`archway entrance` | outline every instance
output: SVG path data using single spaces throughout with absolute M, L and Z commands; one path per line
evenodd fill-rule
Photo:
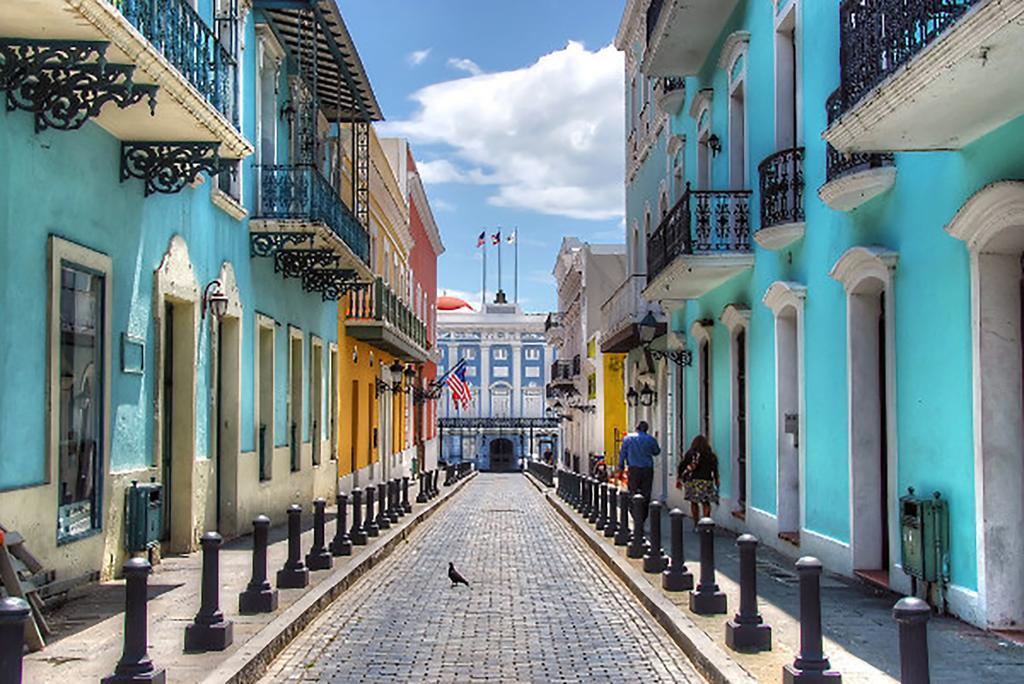
M 1018 628 L 1024 621 L 1024 539 L 1019 532 L 1024 516 L 1024 420 L 1022 394 L 1024 390 L 1024 336 L 1022 332 L 1024 314 L 1024 182 L 1010 181 L 993 184 L 978 192 L 963 207 L 946 229 L 951 235 L 966 242 L 970 257 L 973 372 L 974 469 L 975 475 L 979 605 L 988 628 Z
M 514 447 L 512 441 L 506 438 L 495 438 L 490 441 L 489 446 L 489 460 L 490 470 L 496 472 L 504 472 L 514 470 L 515 460 Z

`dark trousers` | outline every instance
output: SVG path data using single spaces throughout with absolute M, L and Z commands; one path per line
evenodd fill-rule
M 648 506 L 651 500 L 651 495 L 653 480 L 653 467 L 642 468 L 640 467 L 629 467 L 628 472 L 627 486 L 631 497 L 638 493 L 643 495 L 644 499 L 644 504 L 640 521 L 634 520 L 634 526 L 639 526 L 639 529 L 643 529 L 648 513 Z

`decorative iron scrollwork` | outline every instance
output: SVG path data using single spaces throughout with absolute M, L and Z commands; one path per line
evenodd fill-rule
M 303 289 L 308 292 L 320 292 L 324 301 L 338 301 L 348 292 L 363 287 L 364 283 L 358 281 L 358 275 L 353 269 L 312 269 L 303 274 Z
M 314 268 L 337 265 L 338 259 L 337 255 L 330 250 L 310 249 L 303 249 L 299 250 L 279 250 L 274 253 L 274 272 L 282 273 L 285 277 L 300 278 Z
M 145 196 L 157 192 L 170 194 L 180 191 L 203 171 L 212 176 L 220 171 L 220 162 L 218 154 L 219 142 L 122 142 L 121 165 L 121 181 L 137 177 L 145 182 Z
M 110 43 L 99 41 L 49 41 L 15 38 L 0 38 L 0 89 L 7 93 L 7 111 L 19 109 L 35 114 L 35 127 L 37 132 L 50 128 L 74 131 L 99 114 L 104 105 L 111 102 L 123 109 L 148 98 L 151 114 L 155 113 L 157 85 L 133 83 L 134 65 L 109 64 L 104 55 Z
M 803 169 L 804 147 L 781 150 L 769 156 L 759 165 L 761 229 L 784 224 L 801 222 L 805 221 L 803 194 L 804 196 L 804 173 Z
M 290 245 L 300 246 L 306 243 L 312 245 L 314 237 L 313 233 L 295 232 L 252 232 L 250 238 L 250 257 L 267 257 Z

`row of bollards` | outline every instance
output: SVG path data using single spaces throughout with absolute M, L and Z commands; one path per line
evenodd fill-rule
M 253 520 L 252 577 L 238 598 L 239 614 L 273 613 L 279 607 L 278 589 L 303 588 L 309 585 L 310 571 L 331 569 L 334 557 L 351 555 L 355 545 L 366 545 L 369 537 L 377 536 L 412 511 L 409 495 L 409 477 L 400 477 L 348 493 L 338 493 L 336 499 L 338 510 L 334 536 L 328 545 L 326 534 L 326 501 L 320 497 L 313 502 L 313 543 L 305 557 L 301 555 L 301 506 L 293 504 L 287 509 L 288 547 L 287 559 L 276 575 L 276 589 L 269 582 L 267 568 L 270 519 L 263 514 Z M 125 582 L 125 607 L 123 651 L 112 675 L 103 679 L 104 683 L 165 682 L 165 672 L 154 667 L 148 655 L 147 590 L 150 562 L 141 558 L 131 558 L 122 566 Z M 223 540 L 217 532 L 206 532 L 201 539 L 202 557 L 201 606 L 193 621 L 185 628 L 184 651 L 189 652 L 223 650 L 233 643 L 233 627 L 219 607 L 219 550 Z M 22 599 L 5 599 L 0 602 L 0 684 L 21 681 L 24 624 L 30 610 Z M 440 494 L 437 486 L 439 470 L 420 472 L 418 502 L 424 503 Z M 469 473 L 469 468 L 447 467 L 446 471 L 453 482 Z M 348 506 L 352 507 L 352 525 L 348 526 Z
M 686 514 L 677 508 L 670 511 L 670 552 L 667 556 L 661 546 L 662 502 L 647 502 L 642 494 L 629 492 L 571 471 L 559 471 L 556 495 L 617 546 L 625 546 L 627 557 L 641 560 L 644 573 L 661 573 L 663 589 L 670 592 L 690 591 L 689 607 L 692 612 L 703 615 L 726 614 L 727 598 L 716 582 L 714 537 L 716 524 L 709 518 L 702 518 L 697 525 L 700 548 L 700 570 L 697 585 L 685 564 L 683 536 Z M 832 669 L 823 649 L 820 582 L 822 564 L 814 557 L 803 557 L 796 562 L 800 595 L 800 648 L 792 664 L 786 665 L 783 671 L 783 683 L 840 682 L 841 675 Z M 772 650 L 772 630 L 759 613 L 757 598 L 757 538 L 748 533 L 737 538 L 740 590 L 739 609 L 725 625 L 726 645 L 735 651 L 754 652 Z M 931 611 L 927 602 L 908 596 L 897 602 L 892 613 L 899 627 L 899 647 L 901 666 L 901 682 L 905 684 L 926 684 L 930 681 L 927 642 L 927 624 Z M 650 521 L 648 536 L 643 531 L 645 517 Z

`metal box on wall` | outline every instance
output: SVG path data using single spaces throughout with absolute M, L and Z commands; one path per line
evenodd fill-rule
M 163 499 L 162 484 L 157 482 L 141 483 L 133 481 L 132 486 L 126 489 L 125 535 L 126 547 L 129 552 L 145 551 L 159 543 L 160 536 Z
M 913 488 L 908 488 L 908 494 L 900 498 L 901 561 L 904 572 L 910 576 L 923 581 L 932 582 L 946 579 L 948 574 L 949 532 L 948 504 L 937 491 L 932 498 L 916 497 Z

